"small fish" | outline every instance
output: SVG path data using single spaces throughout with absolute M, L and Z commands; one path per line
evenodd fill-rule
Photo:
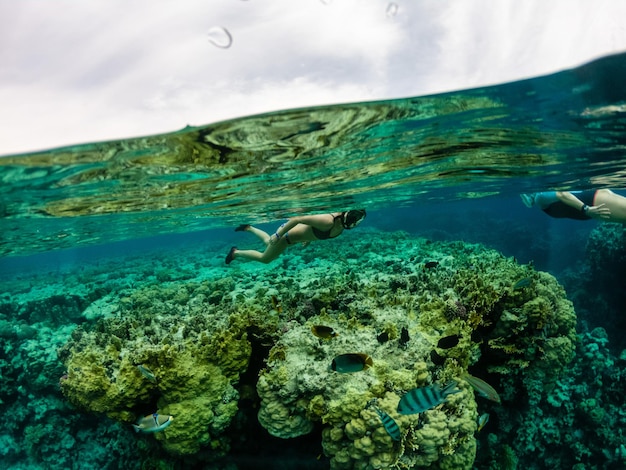
M 153 433 L 157 432 L 162 431 L 168 427 L 172 422 L 174 418 L 173 416 L 165 415 L 159 415 L 158 413 L 154 413 L 139 419 L 136 425 L 134 423 L 133 426 L 136 432 Z
M 137 365 L 137 368 L 142 375 L 149 380 L 156 383 L 157 380 L 155 375 L 151 370 L 144 366 L 140 364 L 141 365 Z
M 517 281 L 513 286 L 513 290 L 517 290 L 522 289 L 531 285 L 532 281 L 532 277 L 526 277 Z
M 480 432 L 485 425 L 486 425 L 489 420 L 490 415 L 488 414 L 490 413 L 483 413 L 478 419 L 478 423 L 477 432 Z
M 444 363 L 446 358 L 440 355 L 434 350 L 432 350 L 430 356 L 431 360 L 434 364 L 438 366 L 442 366 Z
M 501 402 L 500 398 L 496 390 L 490 385 L 483 380 L 467 373 L 462 375 L 462 378 L 471 385 L 474 390 L 481 396 L 497 403 Z
M 403 327 L 401 331 L 401 333 L 399 341 L 399 345 L 402 347 L 406 346 L 406 345 L 410 340 L 410 338 L 407 327 Z
M 274 295 L 271 296 L 272 305 L 273 309 L 278 313 L 282 313 L 282 306 L 280 302 L 276 296 Z
M 372 358 L 366 354 L 362 353 L 349 353 L 337 356 L 332 360 L 331 369 L 334 371 L 342 373 L 350 373 L 365 370 L 373 365 Z
M 377 341 L 382 344 L 388 341 L 389 340 L 389 336 L 388 332 L 383 332 L 378 335 L 377 336 Z
M 407 392 L 400 400 L 397 408 L 397 412 L 404 415 L 420 413 L 433 408 L 446 401 L 448 395 L 460 392 L 462 390 L 456 389 L 457 381 L 452 381 L 443 388 L 442 390 L 438 384 L 423 387 L 415 388 Z
M 393 441 L 401 441 L 401 432 L 399 427 L 395 420 L 387 413 L 376 406 L 374 401 L 368 405 L 373 408 L 378 415 L 385 429 Z
M 459 342 L 460 336 L 455 334 L 456 335 L 452 335 L 440 338 L 437 344 L 437 347 L 444 349 L 448 349 L 453 347 L 457 345 Z
M 311 328 L 312 333 L 316 336 L 323 339 L 330 339 L 338 336 L 338 332 L 337 334 L 332 327 L 325 326 L 321 325 L 313 325 Z
M 439 264 L 439 262 L 437 261 L 429 261 L 424 264 L 424 269 L 431 269 L 436 268 Z

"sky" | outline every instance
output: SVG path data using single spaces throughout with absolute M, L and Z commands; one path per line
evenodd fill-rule
M 75 144 L 155 134 L 270 111 L 309 106 L 418 96 L 513 81 L 574 67 L 606 55 L 626 51 L 626 1 L 617 0 L 325 0 L 0 0 L 0 156 Z

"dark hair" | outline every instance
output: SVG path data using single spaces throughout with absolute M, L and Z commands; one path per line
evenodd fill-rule
M 350 210 L 343 213 L 342 222 L 344 228 L 349 229 L 353 228 L 357 225 L 366 217 L 366 213 L 365 209 L 358 209 L 356 210 Z

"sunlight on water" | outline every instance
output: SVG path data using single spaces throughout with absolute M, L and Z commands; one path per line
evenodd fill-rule
M 570 71 L 536 79 L 454 93 L 378 102 L 348 104 L 283 111 L 232 120 L 155 136 L 80 145 L 24 155 L 6 156 L 0 160 L 3 238 L 0 254 L 16 254 L 158 234 L 221 227 L 245 216 L 250 222 L 269 220 L 295 214 L 358 206 L 375 210 L 420 201 L 450 200 L 537 189 L 620 185 L 623 179 L 624 120 L 625 89 L 616 85 L 626 82 L 626 55 L 616 55 Z M 219 41 L 231 36 L 223 29 Z

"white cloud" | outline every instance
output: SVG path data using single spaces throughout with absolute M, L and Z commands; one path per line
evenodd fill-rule
M 607 0 L 592 3 L 583 1 L 561 0 L 520 2 L 511 0 L 494 1 L 486 0 L 476 0 L 469 2 L 448 3 L 448 7 L 443 15 L 445 29 L 439 40 L 440 48 L 447 60 L 441 60 L 436 71 L 441 81 L 439 90 L 457 88 L 464 80 L 466 88 L 510 81 L 548 73 L 575 66 L 602 55 L 626 50 L 626 31 L 617 18 L 626 17 L 626 2 Z
M 333 0 L 328 6 L 319 0 L 224 0 L 171 2 L 163 0 L 92 0 L 88 2 L 24 0 L 0 0 L 0 155 L 74 143 L 174 131 L 188 124 L 199 125 L 253 113 L 312 105 L 411 96 L 491 84 L 553 72 L 626 48 L 626 32 L 619 19 L 626 17 L 626 1 L 600 0 L 593 3 L 582 0 L 531 0 L 395 1 L 399 9 L 393 18 L 386 15 L 388 0 Z M 228 50 L 215 47 L 208 41 L 208 31 L 214 26 L 228 27 L 234 42 Z

